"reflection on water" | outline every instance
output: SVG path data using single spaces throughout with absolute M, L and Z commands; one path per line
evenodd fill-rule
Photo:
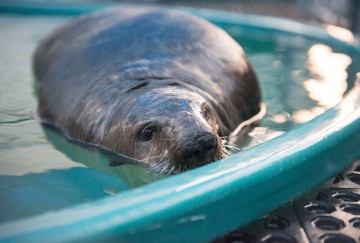
M 318 106 L 308 110 L 300 110 L 295 112 L 293 117 L 294 121 L 301 124 L 306 122 L 314 118 L 325 111 L 327 109 L 339 103 L 342 99 L 344 94 L 347 89 L 347 82 L 348 74 L 346 70 L 352 61 L 348 55 L 341 53 L 334 53 L 330 47 L 322 44 L 316 44 L 311 47 L 308 52 L 308 67 L 310 72 L 314 78 L 309 79 L 304 81 L 303 85 L 308 93 L 310 99 L 316 101 Z
M 356 78 L 356 74 L 359 70 L 357 64 L 359 61 L 359 57 L 342 49 L 334 51 L 333 49 L 323 43 L 319 43 L 306 40 L 302 37 L 291 37 L 277 36 L 272 39 L 256 36 L 250 39 L 248 34 L 245 39 L 242 35 L 237 40 L 243 44 L 244 48 L 248 54 L 250 60 L 258 74 L 268 111 L 261 123 L 260 126 L 255 128 L 248 136 L 247 144 L 243 145 L 242 149 L 246 149 L 260 143 L 275 137 L 296 126 L 306 123 L 321 114 L 327 109 L 337 104 L 342 100 L 344 95 L 352 86 Z M 328 31 L 340 33 L 343 29 L 330 28 Z
M 31 69 L 31 55 L 35 46 L 45 34 L 68 19 L 64 18 L 55 18 L 0 16 L 1 33 L 0 38 L 0 185 L 0 223 L 9 220 L 67 207 L 79 203 L 117 194 L 129 189 L 165 177 L 159 175 L 147 173 L 146 169 L 134 165 L 110 166 L 108 158 L 99 153 L 85 149 L 69 142 L 61 135 L 39 125 L 35 118 L 36 104 Z M 344 93 L 353 84 L 358 67 L 354 64 L 359 63 L 359 58 L 340 49 L 330 48 L 323 43 L 319 43 L 296 36 L 277 35 L 235 31 L 233 35 L 244 48 L 258 76 L 267 108 L 267 114 L 259 126 L 249 134 L 248 147 L 279 135 L 292 128 L 306 122 L 341 100 Z
M 340 27 L 332 25 L 328 25 L 326 28 L 327 33 L 336 38 L 342 41 L 350 43 L 354 43 L 355 42 L 355 38 L 353 34 L 350 30 Z
M 57 150 L 62 152 L 72 161 L 80 163 L 87 167 L 96 169 L 98 171 L 116 178 L 120 178 L 123 184 L 127 185 L 126 189 L 134 188 L 166 177 L 165 175 L 158 174 L 150 172 L 145 168 L 132 164 L 128 161 L 124 164 L 120 166 L 111 166 L 111 164 L 117 163 L 121 163 L 124 159 L 116 154 L 104 151 L 100 152 L 99 148 L 93 146 L 79 145 L 69 142 L 65 136 L 55 130 L 43 126 L 43 131 L 47 139 L 53 146 Z M 123 187 L 121 191 L 124 191 L 125 187 Z
M 322 44 L 318 44 L 311 47 L 308 52 L 308 67 L 313 77 L 314 75 L 318 79 L 311 79 L 304 81 L 304 88 L 309 92 L 309 97 L 315 101 L 321 106 L 325 108 L 328 108 L 333 106 L 340 102 L 347 88 L 347 82 L 346 82 L 348 75 L 346 71 L 352 60 L 348 55 L 341 53 L 334 53 L 331 48 Z

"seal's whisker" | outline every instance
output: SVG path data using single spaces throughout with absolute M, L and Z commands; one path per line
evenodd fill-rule
M 167 165 L 162 167 L 162 170 L 161 168 L 160 173 L 164 173 L 169 171 L 168 170 L 169 164 Z
M 238 151 L 234 148 L 230 146 L 224 146 L 224 150 L 227 151 L 236 152 Z
M 156 165 L 157 172 L 158 171 L 160 173 L 162 173 L 162 171 L 164 168 L 164 161 L 161 162 Z
M 130 114 L 132 113 L 134 108 L 133 107 L 125 117 L 122 123 L 121 124 L 121 128 L 124 133 L 128 128 L 131 123 L 129 121 Z
M 157 173 L 169 173 L 169 172 L 171 168 L 171 164 L 167 161 L 165 156 L 163 155 L 157 157 L 163 158 L 161 159 L 150 167 L 149 170 L 149 171 Z
M 236 147 L 238 146 L 236 144 L 229 141 L 225 141 L 224 144 L 229 145 Z
M 145 162 L 146 162 L 146 160 L 154 159 L 157 158 L 161 158 L 162 156 L 163 155 L 159 155 L 157 156 L 149 157 L 138 161 Z
M 171 173 L 174 174 L 178 174 L 179 172 L 176 167 L 175 164 L 173 167 L 172 165 Z
M 225 156 L 228 157 L 226 156 L 231 156 L 233 154 L 230 150 L 226 149 L 225 149 L 222 151 Z
M 169 167 L 167 171 L 168 174 L 171 174 L 174 167 L 172 166 L 170 167 L 170 164 L 168 167 Z
M 226 142 L 225 144 L 224 142 L 224 146 L 238 147 L 237 146 L 236 144 Z
M 228 136 L 221 136 L 223 137 L 218 137 L 223 141 L 227 141 L 228 140 Z
M 163 173 L 170 174 L 171 166 L 171 164 L 169 163 L 167 163 L 166 166 L 165 165 L 161 171 L 161 173 Z
M 148 171 L 150 172 L 157 173 L 159 172 L 159 167 L 157 166 L 151 166 Z
M 223 146 L 227 149 L 229 149 L 237 151 L 241 151 L 241 149 L 235 146 L 229 145 L 225 145 Z

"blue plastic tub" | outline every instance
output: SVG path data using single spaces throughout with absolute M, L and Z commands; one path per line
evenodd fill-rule
M 114 196 L 72 206 L 62 210 L 7 222 L 0 225 L 0 241 L 15 242 L 49 242 L 92 241 L 147 242 L 156 238 L 156 242 L 202 242 L 211 240 L 248 223 L 290 200 L 313 188 L 331 177 L 360 157 L 360 81 L 356 82 L 339 104 L 307 123 L 292 129 L 278 137 L 220 161 L 131 190 L 128 190 Z M 356 40 L 345 42 L 329 34 L 326 30 L 286 20 L 222 12 L 191 9 L 181 9 L 204 18 L 226 29 L 247 29 L 264 34 L 273 35 L 282 34 L 298 36 L 323 42 L 331 46 L 338 46 L 360 56 L 360 50 Z M 14 4 L 5 2 L 0 4 L 0 13 L 30 14 L 37 15 L 75 15 L 110 6 L 102 4 L 82 5 L 53 4 L 49 5 L 29 4 Z

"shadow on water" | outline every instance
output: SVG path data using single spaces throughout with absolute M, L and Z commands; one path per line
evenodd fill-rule
M 167 176 L 149 172 L 142 166 L 129 163 L 124 163 L 117 166 L 110 166 L 111 161 L 118 163 L 121 161 L 121 157 L 88 145 L 80 145 L 72 143 L 63 135 L 53 129 L 43 126 L 43 131 L 46 136 L 47 140 L 53 144 L 54 148 L 60 151 L 73 161 L 84 165 L 87 167 L 77 167 L 66 169 L 54 169 L 46 171 L 42 173 L 32 173 L 19 176 L 12 175 L 0 176 L 0 223 L 27 217 L 46 212 L 53 211 L 68 207 L 73 205 L 103 198 L 107 196 L 112 196 L 125 191 L 166 177 Z
M 135 160 L 110 151 L 105 150 L 97 146 L 92 145 L 70 140 L 66 138 L 63 134 L 56 130 L 47 126 L 43 126 L 44 133 L 48 141 L 51 142 L 54 148 L 66 155 L 70 160 L 83 164 L 88 167 L 96 170 L 100 172 L 103 172 L 120 180 L 129 188 L 134 188 L 166 177 L 165 175 L 149 172 L 147 168 Z
M 65 170 L 52 170 L 42 173 L 37 173 L 18 176 L 1 176 L 0 179 L 1 188 L 0 193 L 0 223 L 7 221 L 31 216 L 42 213 L 62 209 L 77 204 L 102 198 L 106 196 L 118 193 L 129 189 L 127 185 L 122 181 L 112 177 L 99 173 L 95 170 L 81 167 L 77 167 Z

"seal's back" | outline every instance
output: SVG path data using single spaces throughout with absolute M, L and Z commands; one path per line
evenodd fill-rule
M 230 132 L 242 121 L 247 119 L 259 111 L 260 93 L 256 78 L 240 46 L 221 29 L 199 18 L 178 11 L 155 8 L 131 8 L 121 7 L 83 16 L 58 30 L 44 41 L 36 52 L 34 60 L 34 69 L 36 78 L 42 83 L 40 111 L 40 115 L 51 119 L 60 124 L 70 120 L 78 106 L 90 97 L 93 92 L 99 93 L 103 90 L 109 91 L 109 85 L 116 86 L 117 92 L 121 92 L 147 79 L 159 80 L 168 79 L 173 79 L 208 93 L 210 101 L 222 116 L 223 122 Z M 58 117 L 53 113 L 60 113 L 62 117 Z

